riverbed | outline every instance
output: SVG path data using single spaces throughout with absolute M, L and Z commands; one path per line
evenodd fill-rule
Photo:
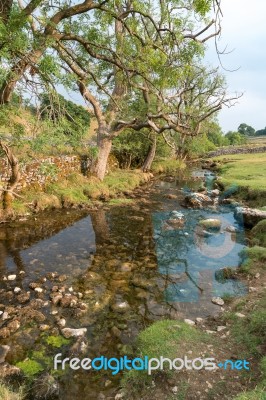
M 220 272 L 224 267 L 237 268 L 241 260 L 239 253 L 245 248 L 245 232 L 241 223 L 234 218 L 234 209 L 229 205 L 214 205 L 200 209 L 189 209 L 182 206 L 184 196 L 192 190 L 197 190 L 204 182 L 208 186 L 213 180 L 212 172 L 196 170 L 188 173 L 156 179 L 135 191 L 131 202 L 111 207 L 105 203 L 93 211 L 77 210 L 63 210 L 47 212 L 0 228 L 0 268 L 2 276 L 0 290 L 0 310 L 8 313 L 8 318 L 1 323 L 5 328 L 10 320 L 18 320 L 20 327 L 0 342 L 11 346 L 6 360 L 11 364 L 34 358 L 44 371 L 54 374 L 60 390 L 59 400 L 114 398 L 119 386 L 120 374 L 114 376 L 108 371 L 72 371 L 68 369 L 62 373 L 53 372 L 53 357 L 59 352 L 66 356 L 73 356 L 94 358 L 99 356 L 114 357 L 134 355 L 134 342 L 138 332 L 156 320 L 164 318 L 194 320 L 198 317 L 204 318 L 218 314 L 221 310 L 220 306 L 212 302 L 213 297 L 240 296 L 246 292 L 245 286 L 236 279 L 224 279 Z M 57 336 L 64 327 L 88 329 L 84 337 L 60 343 L 57 347 L 47 338 Z M 200 220 L 220 218 L 221 227 L 218 232 L 204 233 L 198 231 Z M 181 214 L 184 222 L 179 226 L 165 228 L 172 216 Z M 23 302 L 18 299 L 23 293 L 28 300 Z M 53 301 L 58 293 L 59 302 Z M 10 276 L 16 277 L 9 281 Z

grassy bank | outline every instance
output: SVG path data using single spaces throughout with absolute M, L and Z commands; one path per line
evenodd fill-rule
M 239 199 L 247 200 L 253 206 L 265 206 L 266 190 L 266 153 L 259 153 L 255 154 L 241 154 L 229 156 L 222 156 L 215 158 L 215 161 L 223 162 L 219 169 L 219 173 L 220 177 L 219 180 L 226 189 L 228 189 L 233 186 L 238 188 L 236 195 Z
M 136 188 L 146 183 L 153 177 L 153 173 L 174 173 L 179 170 L 187 167 L 182 161 L 176 160 L 161 160 L 154 163 L 151 173 L 144 173 L 139 169 L 132 170 L 120 169 L 116 169 L 106 175 L 103 182 L 93 176 L 87 177 L 77 172 L 69 174 L 66 178 L 60 178 L 56 181 L 47 184 L 41 189 L 39 185 L 28 187 L 19 192 L 19 197 L 14 199 L 13 204 L 14 215 L 24 215 L 32 211 L 42 211 L 48 209 L 60 208 L 63 207 L 68 208 L 80 206 L 90 206 L 96 201 L 104 201 L 111 205 L 115 205 L 129 202 L 132 200 L 127 198 Z
M 42 190 L 38 187 L 27 188 L 19 193 L 20 198 L 15 199 L 13 203 L 14 213 L 18 215 L 24 214 L 30 211 L 42 211 L 46 209 L 66 207 L 74 207 L 79 205 L 90 206 L 92 202 L 100 200 L 110 202 L 110 204 L 117 204 L 127 200 L 124 194 L 128 194 L 138 187 L 151 179 L 152 174 L 148 173 L 143 173 L 138 170 L 116 170 L 107 175 L 103 182 L 93 177 L 88 178 L 78 173 L 71 173 L 68 177 L 46 185 Z

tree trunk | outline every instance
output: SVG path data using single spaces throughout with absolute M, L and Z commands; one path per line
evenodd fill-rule
M 95 166 L 93 167 L 91 172 L 97 177 L 101 180 L 103 180 L 106 172 L 108 159 L 112 146 L 112 140 L 109 138 L 104 138 L 100 139 L 98 157 Z
M 152 143 L 149 148 L 149 150 L 143 165 L 142 167 L 142 171 L 145 172 L 149 171 L 151 168 L 152 163 L 154 159 L 156 153 L 157 139 L 155 135 L 152 139 Z
M 13 191 L 16 187 L 18 183 L 20 175 L 19 172 L 19 166 L 17 158 L 14 155 L 9 147 L 1 142 L 0 141 L 0 146 L 3 150 L 5 153 L 8 160 L 8 163 L 11 168 L 11 175 L 8 182 L 6 189 L 4 189 L 3 194 L 2 203 L 3 201 L 3 209 L 5 214 L 8 215 L 12 213 L 12 204 L 13 198 L 14 196 Z

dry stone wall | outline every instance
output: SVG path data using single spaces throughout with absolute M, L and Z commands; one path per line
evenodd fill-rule
M 221 148 L 217 150 L 209 152 L 206 156 L 207 158 L 216 157 L 222 155 L 241 154 L 246 154 L 259 153 L 266 152 L 266 146 L 260 146 L 256 147 L 229 147 Z
M 56 181 L 74 172 L 81 172 L 86 173 L 87 167 L 87 161 L 86 157 L 72 156 L 60 156 L 56 157 L 49 157 L 37 160 L 20 165 L 20 180 L 16 190 L 18 191 L 26 187 L 34 186 L 37 187 L 43 187 L 46 183 Z M 5 184 L 9 179 L 11 171 L 5 158 L 0 158 L 0 184 Z

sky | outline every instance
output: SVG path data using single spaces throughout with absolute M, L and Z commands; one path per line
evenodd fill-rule
M 225 107 L 220 113 L 218 118 L 223 131 L 236 130 L 241 123 L 247 123 L 257 130 L 265 128 L 266 124 L 266 25 L 265 21 L 266 11 L 266 0 L 252 0 L 252 3 L 245 0 L 222 0 L 222 8 L 223 16 L 221 24 L 222 28 L 221 40 L 219 42 L 219 47 L 222 51 L 227 45 L 227 51 L 233 50 L 230 54 L 222 55 L 222 64 L 225 69 L 232 70 L 239 69 L 234 72 L 221 71 L 226 77 L 229 93 L 242 92 L 243 96 L 238 100 L 238 104 L 230 108 Z M 219 63 L 217 56 L 212 48 L 210 48 L 206 57 L 209 63 L 213 65 L 218 65 Z

